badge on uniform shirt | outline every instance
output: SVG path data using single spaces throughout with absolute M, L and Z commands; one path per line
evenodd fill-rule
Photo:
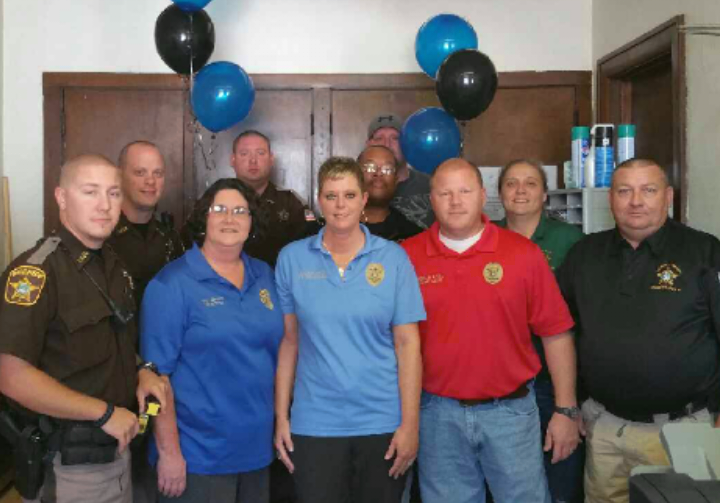
M 551 269 L 555 270 L 554 269 L 551 264 L 552 263 L 552 257 L 553 253 L 552 250 L 550 250 L 542 249 L 543 254 L 544 254 L 547 261 L 549 265 L 551 265 Z
M 127 232 L 128 230 L 128 226 L 125 225 L 117 229 L 116 229 L 115 233 L 118 235 L 121 235 Z
M 503 276 L 503 268 L 499 263 L 491 262 L 484 267 L 483 271 L 483 275 L 486 282 L 492 285 L 498 284 L 502 280 Z
M 384 280 L 385 272 L 384 268 L 382 264 L 376 263 L 372 263 L 367 266 L 365 273 L 367 281 L 371 286 L 376 287 Z
M 91 254 L 87 251 L 83 251 L 79 256 L 77 259 L 77 263 L 79 264 L 83 264 L 89 259 L 90 255 Z
M 278 219 L 281 221 L 288 221 L 289 219 L 290 214 L 289 213 L 287 210 L 283 209 L 283 210 L 278 211 Z
M 653 290 L 663 290 L 667 291 L 680 292 L 680 288 L 675 287 L 674 282 L 681 274 L 681 270 L 677 265 L 670 263 L 659 265 L 657 271 L 658 283 L 649 287 Z
M 264 289 L 260 290 L 259 295 L 260 300 L 264 306 L 270 310 L 274 310 L 274 305 L 271 299 L 270 293 L 268 289 Z
M 5 294 L 5 301 L 10 304 L 14 304 L 22 306 L 32 306 L 38 301 L 46 281 L 46 273 L 41 269 L 33 266 L 23 265 L 16 268 L 9 272 Z

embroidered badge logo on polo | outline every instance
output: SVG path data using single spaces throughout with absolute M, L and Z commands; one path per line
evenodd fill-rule
M 283 210 L 278 211 L 278 217 L 280 221 L 288 221 L 289 219 L 290 214 L 289 213 L 287 210 L 283 209 Z
M 371 286 L 376 287 L 384 280 L 385 272 L 384 268 L 382 264 L 376 263 L 370 263 L 367 267 L 365 272 L 366 278 L 368 282 Z
M 492 285 L 498 284 L 502 280 L 504 271 L 502 267 L 499 263 L 491 262 L 486 264 L 483 270 L 483 275 L 486 282 Z
M 224 301 L 225 301 L 224 297 L 220 296 L 216 297 L 212 297 L 205 299 L 201 300 L 203 304 L 207 307 L 215 307 L 224 305 Z
M 270 310 L 274 310 L 274 305 L 271 299 L 270 293 L 268 289 L 264 289 L 260 290 L 259 295 L 260 300 L 264 306 Z
M 46 281 L 46 274 L 42 269 L 31 266 L 24 265 L 14 268 L 8 275 L 5 293 L 5 301 L 10 304 L 15 304 L 21 306 L 32 306 L 38 301 Z
M 658 283 L 649 287 L 653 290 L 663 290 L 668 291 L 679 292 L 682 290 L 676 287 L 674 283 L 677 278 L 681 275 L 681 269 L 675 264 L 670 263 L 660 265 L 657 270 Z
M 553 251 L 551 250 L 542 249 L 542 250 L 549 265 L 552 263 L 552 259 Z M 554 269 L 551 265 L 551 269 L 553 269 L 554 271 Z

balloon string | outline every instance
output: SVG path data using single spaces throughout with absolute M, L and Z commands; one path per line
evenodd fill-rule
M 193 86 L 194 82 L 194 57 L 193 50 L 194 32 L 193 13 L 190 13 L 190 38 L 188 42 L 190 51 L 190 79 L 189 83 L 190 91 L 190 95 L 192 95 Z
M 460 151 L 459 155 L 461 159 L 464 157 L 465 144 L 466 132 L 467 121 L 460 121 L 461 128 L 460 133 L 461 133 L 460 138 Z
M 203 140 L 202 127 L 196 117 L 190 125 L 194 131 L 193 152 L 199 151 L 202 156 L 203 164 L 207 171 L 212 171 L 216 169 L 216 164 L 213 155 L 217 146 L 217 139 L 215 134 L 213 133 L 210 138 L 210 144 L 208 149 L 205 148 L 205 145 Z

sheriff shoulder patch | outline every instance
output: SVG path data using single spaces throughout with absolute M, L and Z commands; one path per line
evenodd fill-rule
M 13 269 L 8 275 L 5 293 L 5 301 L 10 304 L 14 304 L 22 306 L 33 306 L 39 299 L 46 281 L 46 273 L 40 268 L 26 265 L 22 265 Z

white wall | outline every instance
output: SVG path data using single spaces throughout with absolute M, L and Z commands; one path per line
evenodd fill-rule
M 720 236 L 720 154 L 720 37 L 687 34 L 686 42 L 687 124 L 688 223 L 692 226 Z M 677 15 L 684 14 L 686 25 L 709 24 L 720 24 L 720 2 L 712 0 L 593 0 L 593 37 L 592 42 L 593 62 L 610 52 Z
M 206 8 L 216 27 L 216 49 L 212 60 L 229 60 L 238 63 L 251 73 L 382 73 L 419 71 L 414 55 L 414 37 L 424 20 L 443 11 L 463 15 L 475 26 L 481 49 L 492 57 L 499 71 L 536 70 L 591 70 L 591 0 L 515 0 L 511 1 L 491 0 L 363 0 L 215 0 Z M 166 0 L 5 0 L 4 5 L 5 23 L 3 123 L 8 134 L 3 137 L 5 169 L 11 180 L 11 201 L 16 254 L 32 245 L 42 232 L 42 71 L 105 72 L 169 72 L 155 51 L 153 34 L 156 17 L 170 3 Z

